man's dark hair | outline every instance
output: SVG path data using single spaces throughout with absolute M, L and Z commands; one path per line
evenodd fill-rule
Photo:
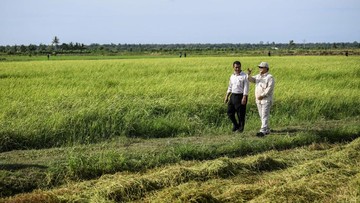
M 233 63 L 233 67 L 235 64 L 240 66 L 241 68 L 241 64 L 240 61 L 236 61 Z

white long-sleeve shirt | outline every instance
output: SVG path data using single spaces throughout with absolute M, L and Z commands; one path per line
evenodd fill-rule
M 243 73 L 245 72 L 240 72 L 239 76 L 238 74 L 237 76 L 235 73 L 230 76 L 230 78 L 227 93 L 232 93 L 239 94 L 248 95 L 249 89 L 249 83 L 247 78 L 247 74 Z
M 272 103 L 273 99 L 273 95 L 275 83 L 275 81 L 272 75 L 268 73 L 264 73 L 266 74 L 260 74 L 253 76 L 248 76 L 250 82 L 256 83 L 255 84 L 255 91 L 256 103 L 260 103 L 263 104 L 268 103 Z M 258 97 L 260 96 L 264 97 L 262 100 L 258 100 Z

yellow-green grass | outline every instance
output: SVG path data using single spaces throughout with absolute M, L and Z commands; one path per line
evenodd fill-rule
M 143 173 L 154 168 L 181 164 L 186 160 L 196 160 L 200 161 L 216 159 L 222 157 L 243 157 L 248 155 L 265 153 L 272 150 L 279 151 L 292 149 L 296 151 L 298 147 L 310 146 L 315 149 L 320 149 L 329 146 L 344 145 L 340 143 L 351 141 L 360 136 L 360 127 L 357 119 L 346 119 L 339 121 L 322 121 L 300 126 L 280 128 L 271 135 L 264 138 L 258 138 L 254 136 L 255 130 L 240 134 L 199 136 L 172 138 L 153 139 L 123 138 L 109 142 L 79 146 L 37 150 L 18 150 L 0 153 L 0 197 L 11 196 L 20 193 L 29 192 L 35 189 L 46 189 L 56 187 L 64 183 L 98 178 L 103 175 L 126 171 L 132 174 Z M 299 154 L 299 156 L 291 157 L 287 160 L 287 164 L 295 162 L 299 159 L 305 161 L 310 158 Z M 259 167 L 265 170 L 267 165 Z M 274 162 L 278 167 L 283 166 Z M 327 129 L 330 124 L 331 130 Z
M 51 202 L 358 202 L 360 198 L 360 137 L 349 143 L 327 144 L 316 144 L 283 151 L 272 150 L 261 154 L 237 158 L 224 157 L 207 161 L 185 161 L 175 164 L 157 168 L 141 173 L 134 173 L 124 172 L 111 175 L 105 175 L 98 179 L 89 181 L 71 182 L 61 187 L 50 190 L 38 190 L 31 193 L 17 195 L 13 197 L 1 199 L 5 202 L 28 202 L 32 201 Z
M 355 117 L 359 114 L 359 96 L 360 72 L 358 65 L 360 58 L 336 56 L 326 57 L 301 57 L 227 57 L 175 58 L 147 58 L 112 60 L 82 60 L 7 62 L 0 62 L 0 97 L 1 101 L 0 112 L 0 151 L 6 151 L 16 149 L 43 148 L 70 145 L 77 143 L 92 143 L 107 140 L 121 136 L 134 137 L 169 137 L 228 133 L 231 127 L 226 114 L 226 106 L 223 102 L 229 76 L 232 72 L 232 61 L 241 60 L 244 69 L 250 68 L 257 69 L 256 65 L 261 61 L 269 61 L 270 71 L 276 79 L 275 101 L 272 111 L 271 126 L 278 127 L 316 121 L 320 119 L 327 120 Z M 251 86 L 248 108 L 246 130 L 258 129 L 260 124 L 253 96 L 254 86 Z
M 172 202 L 210 201 L 217 202 L 251 201 L 258 202 L 311 201 L 320 202 L 327 201 L 354 202 L 359 201 L 358 153 L 342 149 L 357 148 L 358 139 L 348 147 L 347 143 L 359 137 L 359 86 L 360 82 L 359 57 L 226 57 L 172 58 L 143 58 L 103 60 L 79 60 L 0 62 L 0 152 L 0 185 L 2 201 L 16 202 L 31 201 L 66 202 L 70 201 L 97 202 L 127 201 Z M 259 61 L 268 61 L 276 81 L 274 105 L 271 114 L 272 135 L 260 139 L 254 136 L 260 126 L 257 110 L 254 101 L 254 88 L 252 84 L 247 113 L 247 122 L 244 134 L 231 134 L 231 125 L 226 115 L 226 106 L 223 102 L 229 77 L 233 60 L 241 60 L 244 69 L 250 67 L 256 70 Z M 28 194 L 24 194 L 8 199 L 4 198 L 20 193 L 30 192 L 35 189 L 42 189 Z M 337 179 L 344 184 L 332 182 Z M 39 148 L 53 149 L 33 150 Z M 274 195 L 280 193 L 279 199 Z M 15 149 L 31 149 L 19 151 Z

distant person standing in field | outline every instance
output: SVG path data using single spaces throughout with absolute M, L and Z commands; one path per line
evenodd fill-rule
M 239 61 L 235 61 L 233 64 L 234 73 L 230 77 L 228 88 L 224 101 L 224 103 L 228 104 L 227 114 L 233 125 L 232 131 L 234 132 L 236 131 L 243 132 L 245 124 L 245 120 L 246 108 L 247 101 L 249 88 L 249 83 L 247 79 L 247 75 L 241 70 L 241 64 Z M 236 119 L 235 114 L 237 115 L 238 121 Z M 229 99 L 230 96 L 230 101 Z
M 270 134 L 269 120 L 270 114 L 270 109 L 272 105 L 273 101 L 273 95 L 275 83 L 275 81 L 273 77 L 269 72 L 269 66 L 267 62 L 262 62 L 258 65 L 260 73 L 254 76 L 251 76 L 251 74 L 252 70 L 248 69 L 248 80 L 253 83 L 255 83 L 255 94 L 256 102 L 261 121 L 261 126 L 260 130 L 256 135 L 261 137 L 265 135 Z

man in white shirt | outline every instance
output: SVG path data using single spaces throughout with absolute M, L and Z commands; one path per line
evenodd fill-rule
M 261 131 L 256 134 L 258 136 L 262 136 L 266 135 L 270 133 L 269 121 L 270 113 L 270 109 L 273 102 L 273 95 L 275 83 L 275 81 L 273 77 L 269 72 L 269 66 L 267 62 L 262 62 L 258 65 L 260 73 L 254 76 L 251 76 L 251 71 L 252 70 L 248 69 L 248 80 L 253 83 L 255 83 L 255 94 L 256 102 L 261 121 L 261 126 L 260 130 Z
M 248 95 L 249 87 L 249 83 L 247 79 L 247 75 L 241 70 L 241 64 L 239 61 L 235 61 L 233 64 L 234 73 L 230 77 L 230 79 L 227 92 L 225 97 L 224 102 L 228 104 L 228 108 L 227 113 L 229 118 L 233 124 L 232 132 L 238 131 L 239 132 L 243 132 L 245 124 L 245 119 L 247 99 Z M 236 113 L 238 120 L 238 122 L 235 117 Z M 230 95 L 230 100 L 228 99 Z

